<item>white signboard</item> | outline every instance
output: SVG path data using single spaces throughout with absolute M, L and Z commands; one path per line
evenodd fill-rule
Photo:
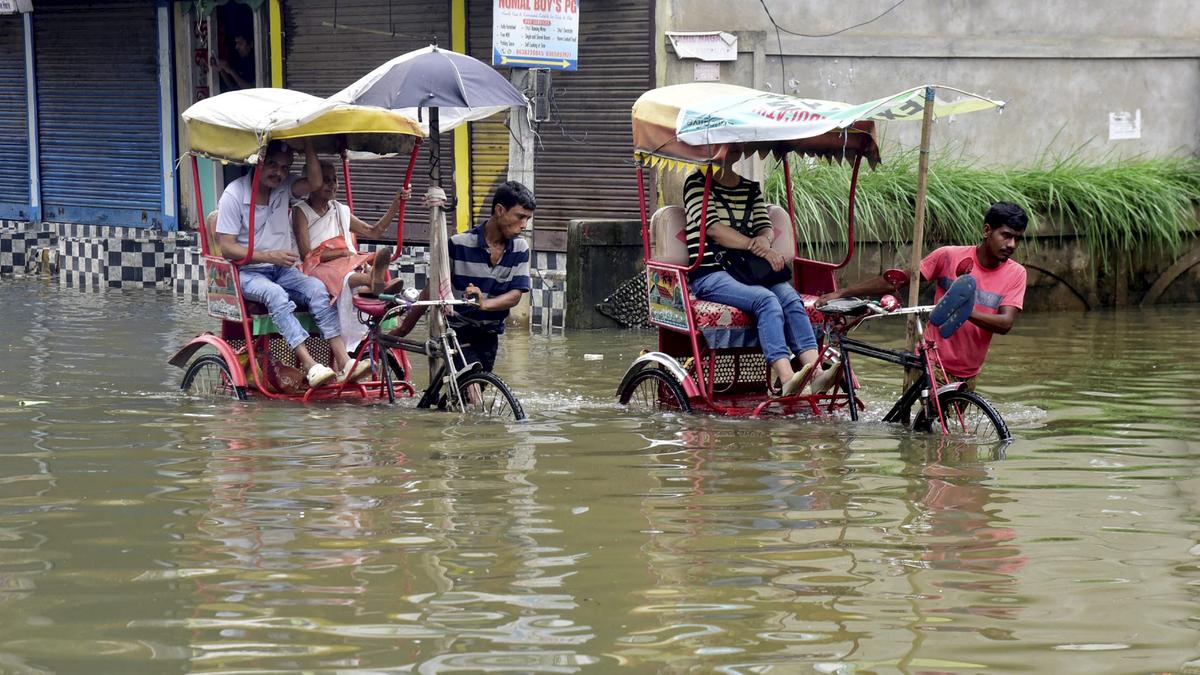
M 720 81 L 720 62 L 715 62 L 697 61 L 694 65 L 694 75 L 693 80 L 697 82 L 715 82 Z
M 544 68 L 573 71 L 578 69 L 579 0 L 494 0 L 493 27 L 493 56 L 492 65 L 517 68 Z
M 0 0 L 0 14 L 11 14 L 19 12 L 32 12 L 32 0 Z
M 1141 110 L 1137 108 L 1136 112 L 1121 111 L 1109 113 L 1109 140 L 1133 140 L 1141 138 Z
M 679 58 L 692 58 L 704 61 L 737 61 L 738 40 L 735 35 L 720 31 L 708 31 L 706 32 L 667 32 L 666 35 Z

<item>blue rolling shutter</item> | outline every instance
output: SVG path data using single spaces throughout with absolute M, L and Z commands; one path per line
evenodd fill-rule
M 0 218 L 27 220 L 30 216 L 30 184 L 27 109 L 27 93 L 25 71 L 24 30 L 22 17 L 18 16 L 0 16 Z
M 48 221 L 144 227 L 162 226 L 164 173 L 161 155 L 160 103 L 158 86 L 156 2 L 144 0 L 38 0 L 33 15 L 43 219 Z

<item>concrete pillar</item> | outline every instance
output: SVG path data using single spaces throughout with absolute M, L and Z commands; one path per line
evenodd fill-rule
M 509 112 L 509 125 L 512 135 L 509 145 L 508 180 L 518 181 L 534 192 L 536 199 L 535 174 L 535 136 L 526 110 L 514 108 Z M 520 303 L 511 309 L 511 322 L 528 326 L 530 313 L 530 295 L 525 293 Z M 516 88 L 523 91 L 528 88 L 528 78 L 532 76 L 528 69 L 512 69 L 511 80 Z M 523 235 L 527 240 L 532 252 L 533 234 L 536 218 L 536 213 Z
M 625 281 L 639 273 L 643 264 L 641 224 L 640 220 L 572 220 L 568 227 L 567 278 L 565 305 L 567 329 L 586 329 L 619 327 L 616 322 L 598 312 L 594 307 Z

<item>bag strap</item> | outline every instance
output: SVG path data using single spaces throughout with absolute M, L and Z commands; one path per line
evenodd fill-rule
M 751 189 L 746 201 L 745 208 L 741 219 L 737 226 L 739 233 L 744 234 L 748 233 L 748 226 L 752 215 L 755 198 L 757 194 L 758 187 L 757 183 L 751 182 Z M 714 195 L 728 213 L 731 226 L 732 226 L 735 218 L 733 208 L 721 193 L 717 192 L 713 192 Z

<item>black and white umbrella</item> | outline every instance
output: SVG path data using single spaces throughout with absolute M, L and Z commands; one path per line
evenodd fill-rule
M 430 222 L 431 228 L 429 278 L 434 292 L 431 297 L 450 299 L 452 295 L 449 273 L 448 245 L 445 218 L 442 208 L 446 198 L 441 184 L 439 153 L 440 132 L 447 131 L 467 122 L 485 118 L 513 107 L 527 107 L 529 100 L 503 76 L 487 64 L 467 55 L 431 46 L 392 58 L 329 99 L 336 102 L 401 111 L 417 119 L 429 129 L 432 185 L 426 197 L 431 209 Z M 433 322 L 430 330 L 436 334 L 442 330 L 439 322 Z
M 464 123 L 485 118 L 514 106 L 526 107 L 528 100 L 505 77 L 488 65 L 467 55 L 430 46 L 392 58 L 329 99 L 339 102 L 398 110 L 409 109 L 415 116 L 426 117 L 419 109 L 429 109 L 430 136 L 455 128 Z

